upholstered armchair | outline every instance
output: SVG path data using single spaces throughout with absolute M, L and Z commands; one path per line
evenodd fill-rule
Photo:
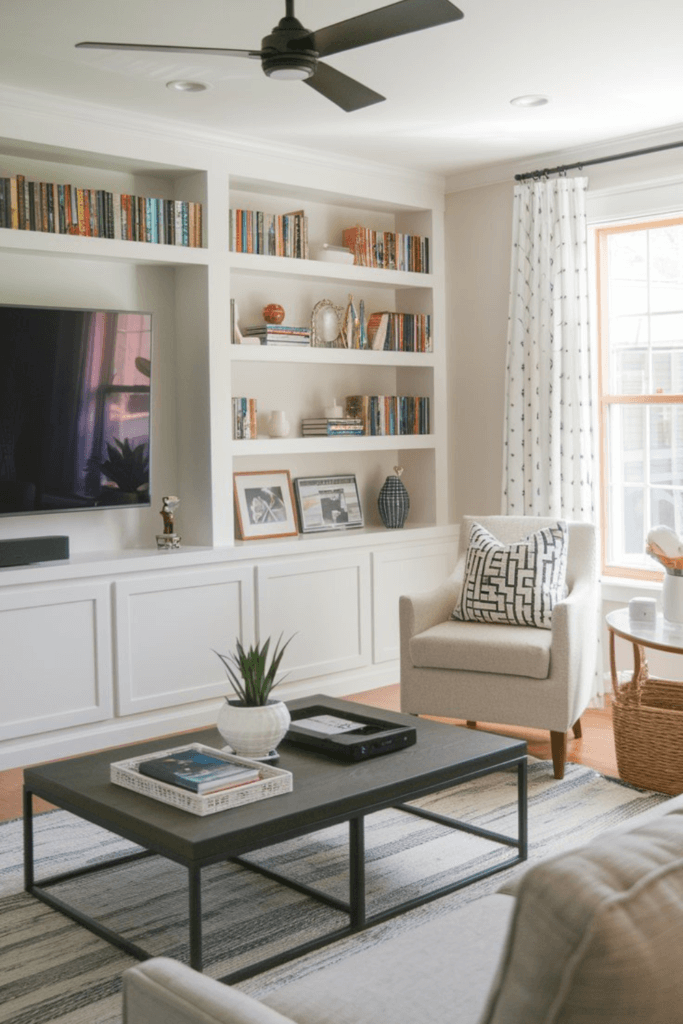
M 558 524 L 556 519 L 500 516 L 485 517 L 465 516 L 461 527 L 458 560 L 453 574 L 437 591 L 400 597 L 401 710 L 412 714 L 464 719 L 471 728 L 482 722 L 550 730 L 554 776 L 563 778 L 568 728 L 572 728 L 576 737 L 581 735 L 580 716 L 589 703 L 596 666 L 598 630 L 595 528 L 590 524 L 569 521 L 567 532 L 566 596 L 551 609 L 551 628 L 473 621 L 459 621 L 451 617 L 463 587 L 466 552 L 472 524 L 479 523 L 503 545 L 515 544 L 536 531 Z

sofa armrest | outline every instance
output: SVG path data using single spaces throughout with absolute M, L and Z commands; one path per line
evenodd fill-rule
M 123 975 L 123 1024 L 294 1024 L 290 1019 L 246 995 L 179 962 L 166 958 L 161 957 L 148 960 L 125 971 Z

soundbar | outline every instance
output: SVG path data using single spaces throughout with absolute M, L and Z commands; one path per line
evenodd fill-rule
M 0 567 L 14 566 L 69 558 L 69 536 L 41 536 L 43 537 L 20 538 L 5 540 L 0 540 Z

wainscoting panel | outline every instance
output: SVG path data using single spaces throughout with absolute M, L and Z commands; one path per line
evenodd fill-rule
M 178 705 L 229 694 L 231 690 L 224 668 L 213 651 L 227 653 L 233 650 L 236 636 L 244 643 L 251 643 L 254 636 L 253 565 L 238 565 L 197 571 L 191 570 L 168 574 L 141 575 L 115 583 L 117 679 L 117 713 L 123 715 Z
M 64 583 L 60 587 L 10 588 L 0 593 L 0 739 L 31 735 L 104 720 L 112 715 L 111 631 L 110 589 L 107 583 L 91 582 L 74 584 Z M 23 644 L 17 644 L 17 637 L 25 637 Z
M 368 551 L 345 550 L 343 554 L 327 554 L 259 564 L 257 568 L 257 600 L 260 639 L 272 636 L 274 642 L 282 633 L 285 640 L 294 635 L 282 662 L 288 681 L 292 681 L 327 675 L 370 664 L 370 567 Z
M 431 590 L 439 586 L 453 570 L 456 560 L 457 548 L 455 543 L 441 543 L 417 547 L 404 546 L 373 551 L 373 617 L 374 625 L 373 648 L 373 659 L 376 664 L 399 659 L 399 628 L 398 605 L 400 596 Z

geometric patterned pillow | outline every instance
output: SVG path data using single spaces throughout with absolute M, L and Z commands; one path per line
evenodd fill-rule
M 463 589 L 451 616 L 459 620 L 531 626 L 550 629 L 553 606 L 564 598 L 567 558 L 568 534 L 566 522 L 558 521 L 556 525 L 544 528 L 517 543 L 504 545 L 479 523 L 472 523 L 466 556 Z

